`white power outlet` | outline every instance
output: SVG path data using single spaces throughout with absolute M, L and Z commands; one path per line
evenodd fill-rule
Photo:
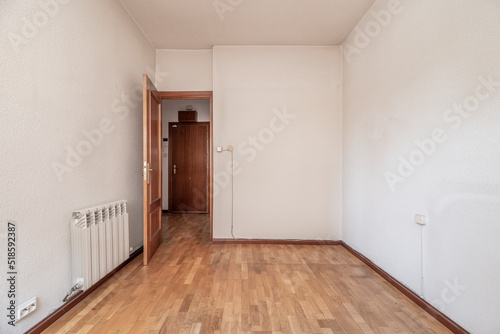
M 415 220 L 416 224 L 422 225 L 426 225 L 427 224 L 427 220 L 425 215 L 421 214 L 416 214 L 415 216 Z
M 37 304 L 37 297 L 32 297 L 27 301 L 16 308 L 16 318 L 17 322 L 29 314 L 36 310 Z

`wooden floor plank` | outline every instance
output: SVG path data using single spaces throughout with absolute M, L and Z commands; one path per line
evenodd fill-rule
M 63 317 L 49 327 L 44 333 L 144 333 L 148 334 L 177 333 L 343 333 L 350 334 L 431 333 L 446 334 L 448 330 L 343 248 L 338 246 L 317 245 L 213 244 L 209 241 L 209 216 L 201 214 L 178 215 L 168 214 L 163 217 L 164 241 L 148 267 L 141 266 L 140 257 L 132 261 Z

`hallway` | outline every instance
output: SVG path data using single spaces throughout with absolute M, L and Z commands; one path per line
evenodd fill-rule
M 143 267 L 140 255 L 44 332 L 45 333 L 272 333 L 450 333 L 446 328 L 400 293 L 379 276 L 340 246 L 250 245 L 210 244 L 209 239 L 209 215 L 198 214 L 180 215 L 163 215 L 164 241 L 148 267 Z

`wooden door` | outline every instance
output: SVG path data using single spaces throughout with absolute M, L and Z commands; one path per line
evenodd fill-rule
M 186 212 L 195 213 L 208 213 L 209 209 L 209 136 L 210 122 L 198 122 L 196 123 L 169 123 L 169 211 L 176 213 Z
M 144 73 L 143 80 L 143 225 L 144 246 L 143 255 L 143 264 L 147 266 L 162 241 L 162 159 L 161 155 L 162 133 L 161 108 L 161 99 L 158 95 L 156 89 L 148 76 Z

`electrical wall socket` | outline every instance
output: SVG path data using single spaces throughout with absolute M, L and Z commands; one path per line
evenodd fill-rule
M 36 310 L 37 304 L 37 297 L 32 297 L 27 301 L 22 304 L 16 308 L 16 321 L 20 320 L 29 314 Z
M 416 214 L 415 217 L 415 223 L 421 225 L 425 225 L 427 224 L 427 220 L 425 215 L 421 214 Z

